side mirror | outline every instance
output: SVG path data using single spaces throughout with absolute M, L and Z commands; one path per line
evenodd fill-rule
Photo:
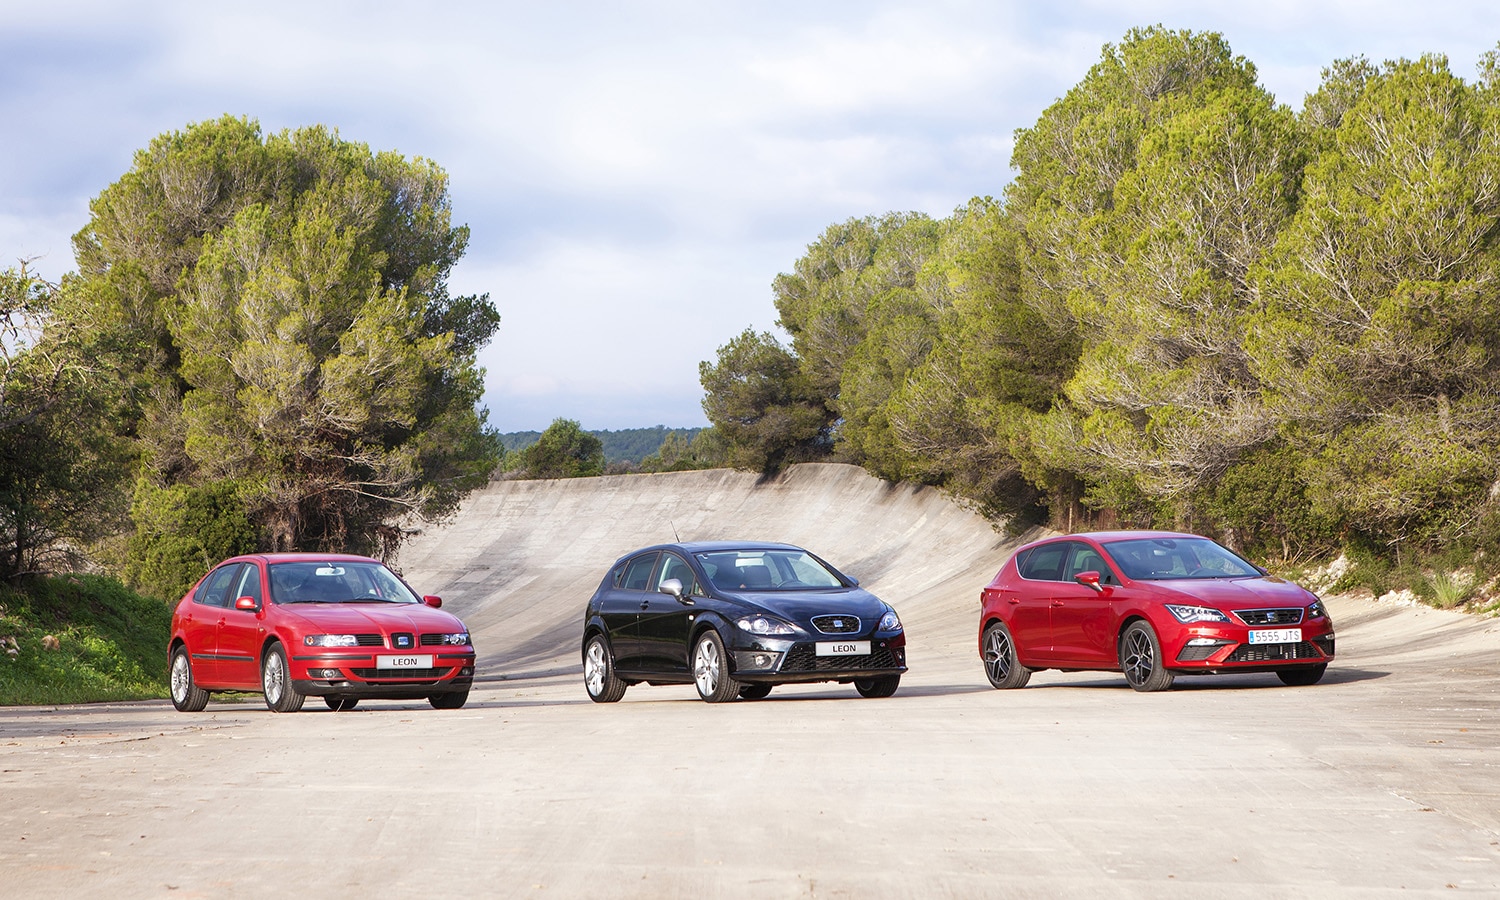
M 433 608 L 440 608 L 442 604 L 442 600 L 440 596 L 424 595 L 422 599 L 425 604 Z
M 662 593 L 667 594 L 673 597 L 679 602 L 685 605 L 693 605 L 693 601 L 684 595 L 684 589 L 681 581 L 676 578 L 669 578 L 662 582 L 658 589 Z
M 1074 576 L 1074 580 L 1078 583 L 1091 588 L 1096 592 L 1102 593 L 1104 589 L 1100 584 L 1101 578 L 1101 572 L 1091 570 L 1078 573 Z
M 256 611 L 259 607 L 259 603 L 254 597 L 246 595 L 238 598 L 234 601 L 234 606 L 237 610 L 252 611 Z

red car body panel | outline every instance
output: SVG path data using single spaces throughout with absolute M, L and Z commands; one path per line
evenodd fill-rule
M 1063 535 L 1025 545 L 1013 554 L 981 593 L 980 652 L 983 658 L 985 629 L 994 621 L 1003 621 L 1013 637 L 1017 661 L 1031 669 L 1120 671 L 1119 640 L 1128 623 L 1138 618 L 1149 622 L 1159 639 L 1163 666 L 1177 674 L 1241 671 L 1276 671 L 1301 666 L 1326 665 L 1333 657 L 1334 626 L 1314 594 L 1293 583 L 1265 574 L 1236 577 L 1173 577 L 1168 580 L 1132 579 L 1106 548 L 1112 541 L 1205 539 L 1176 532 L 1130 531 Z M 1098 591 L 1063 571 L 1048 579 L 1023 578 L 1017 564 L 1032 549 L 1062 543 L 1080 544 L 1096 553 L 1102 577 Z M 1250 632 L 1279 626 L 1256 624 L 1252 610 L 1304 610 L 1296 623 L 1282 623 L 1301 632 L 1296 644 L 1251 645 Z M 1166 609 L 1167 604 L 1215 609 L 1225 614 L 1227 621 L 1184 623 Z

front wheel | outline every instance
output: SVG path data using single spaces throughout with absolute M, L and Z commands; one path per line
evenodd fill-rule
M 900 674 L 855 680 L 854 685 L 860 696 L 867 698 L 886 698 L 892 696 L 898 688 L 901 678 Z
M 173 653 L 170 672 L 170 691 L 174 707 L 180 712 L 196 712 L 204 709 L 209 699 L 209 693 L 197 686 L 193 679 L 189 654 L 186 646 L 180 646 Z
M 721 638 L 714 630 L 708 629 L 697 639 L 693 655 L 693 672 L 696 687 L 702 699 L 710 703 L 721 703 L 737 698 L 740 686 L 729 674 L 727 658 Z
M 584 652 L 584 674 L 586 690 L 591 700 L 600 703 L 610 703 L 619 701 L 624 695 L 627 685 L 615 672 L 609 646 L 602 635 L 594 634 L 587 643 Z
M 272 711 L 280 713 L 296 712 L 302 708 L 305 698 L 292 684 L 285 651 L 281 644 L 276 643 L 266 653 L 262 663 L 262 686 L 266 704 Z
M 1129 625 L 1121 637 L 1119 647 L 1119 662 L 1130 686 L 1138 692 L 1154 692 L 1167 690 L 1173 685 L 1174 674 L 1163 666 L 1159 640 L 1148 622 L 1138 619 Z
M 1302 667 L 1279 669 L 1276 673 L 1278 677 L 1286 686 L 1308 686 L 1318 683 L 1326 672 L 1327 663 Z
M 465 704 L 469 695 L 469 689 L 465 690 L 431 694 L 428 698 L 430 704 L 434 709 L 445 710 L 461 709 Z
M 995 689 L 1014 689 L 1026 686 L 1033 671 L 1019 663 L 1014 640 L 1006 625 L 998 620 L 985 628 L 983 644 L 983 659 L 987 678 Z

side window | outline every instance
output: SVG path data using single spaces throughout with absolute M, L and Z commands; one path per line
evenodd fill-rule
M 663 562 L 652 589 L 658 590 L 665 581 L 675 578 L 679 580 L 683 586 L 684 593 L 693 594 L 695 575 L 689 564 L 680 557 L 674 554 L 668 553 L 663 555 Z
M 1086 544 L 1076 542 L 1071 544 L 1071 550 L 1068 564 L 1065 572 L 1066 580 L 1072 580 L 1077 574 L 1087 571 L 1094 571 L 1100 574 L 1100 583 L 1105 584 L 1113 584 L 1118 582 L 1113 578 L 1112 571 L 1099 553 L 1093 548 Z
M 1063 580 L 1063 568 L 1066 556 L 1071 546 L 1069 542 L 1059 542 L 1034 548 L 1021 564 L 1020 573 L 1023 578 L 1030 580 L 1056 581 Z
M 237 585 L 243 564 L 235 563 L 222 566 L 210 574 L 201 585 L 195 597 L 196 602 L 211 606 L 224 607 L 232 605 L 231 588 Z
M 619 586 L 624 590 L 645 591 L 649 589 L 650 577 L 656 562 L 658 554 L 653 552 L 634 557 L 626 565 L 625 570 Z
M 238 598 L 246 596 L 253 597 L 258 606 L 262 604 L 262 590 L 259 566 L 252 564 L 245 564 L 243 568 L 243 573 L 238 580 L 238 585 L 228 598 L 228 605 L 232 605 Z

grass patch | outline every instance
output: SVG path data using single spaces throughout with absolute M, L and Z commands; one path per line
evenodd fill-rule
M 0 705 L 36 705 L 164 698 L 167 694 L 166 648 L 170 631 L 171 609 L 160 601 L 139 596 L 112 578 L 82 575 L 29 579 L 22 588 L 0 588 L 0 695 Z

